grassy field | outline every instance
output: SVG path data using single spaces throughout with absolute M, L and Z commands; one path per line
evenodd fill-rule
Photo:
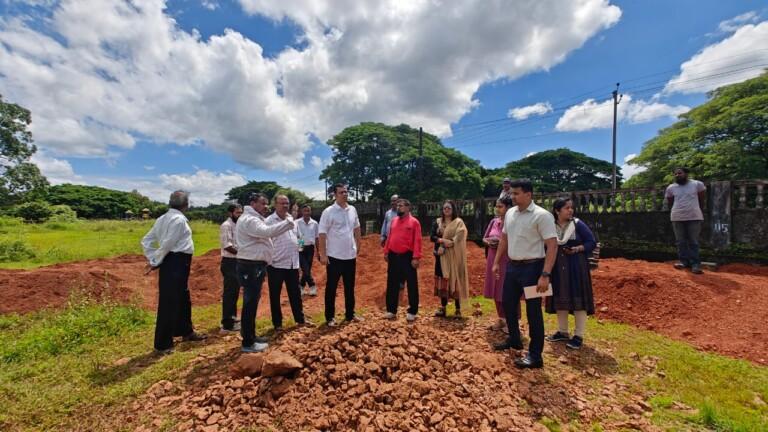
M 140 240 L 152 226 L 153 221 L 123 221 L 107 220 L 83 221 L 66 223 L 25 224 L 16 219 L 0 218 L 0 268 L 31 268 L 58 263 L 117 256 L 124 254 L 141 254 Z M 218 247 L 218 225 L 205 221 L 191 221 L 196 255 L 203 254 Z M 10 252 L 3 253 L 3 249 L 7 250 L 11 248 Z
M 211 353 L 216 345 L 189 345 L 160 360 L 150 355 L 152 347 L 153 318 L 151 313 L 126 305 L 95 304 L 82 300 L 74 300 L 69 308 L 55 312 L 45 311 L 23 316 L 13 315 L 0 316 L 0 407 L 0 430 L 53 430 L 86 424 L 91 416 L 99 416 L 127 403 L 158 380 L 178 378 L 188 366 L 189 361 L 202 353 Z M 639 382 L 630 382 L 637 388 L 655 395 L 652 399 L 654 423 L 667 430 L 767 431 L 768 409 L 763 401 L 768 400 L 768 369 L 747 362 L 696 351 L 686 344 L 626 325 L 589 320 L 587 343 L 602 352 L 610 352 L 618 368 L 616 379 L 630 380 L 628 372 L 636 367 L 635 356 L 655 356 L 659 358 L 657 371 Z M 197 328 L 211 330 L 217 328 L 219 307 L 214 305 L 194 309 L 193 318 Z M 557 368 L 567 368 L 549 357 L 548 368 L 558 375 Z M 672 409 L 677 401 L 695 409 L 689 412 Z M 492 304 L 483 299 L 474 299 L 483 305 L 487 316 L 493 309 Z M 545 423 L 553 432 L 562 426 L 548 418 Z M 268 322 L 259 322 L 260 331 L 269 330 Z M 234 344 L 220 341 L 211 343 L 227 344 L 226 348 L 234 348 Z M 548 329 L 556 325 L 548 316 Z

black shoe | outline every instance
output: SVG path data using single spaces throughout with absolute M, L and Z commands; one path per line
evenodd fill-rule
M 703 272 L 700 266 L 698 265 L 693 265 L 691 269 L 692 273 L 695 274 L 703 274 Z
M 568 334 L 559 331 L 551 335 L 546 337 L 545 339 L 550 342 L 555 342 L 568 341 L 570 338 Z
M 522 350 L 523 346 L 522 342 L 516 341 L 512 341 L 511 339 L 507 339 L 503 342 L 494 344 L 493 346 L 494 350 L 500 351 L 509 349 L 511 348 L 517 350 Z
M 207 339 L 207 335 L 193 331 L 193 332 L 188 335 L 183 337 L 182 340 L 186 342 L 191 342 L 202 341 L 206 339 Z
M 577 350 L 581 348 L 583 344 L 583 338 L 579 336 L 574 336 L 566 345 L 566 347 L 570 349 Z
M 435 317 L 446 317 L 446 311 L 444 307 L 441 307 L 436 310 L 434 314 Z
M 681 262 L 678 262 L 674 264 L 674 268 L 680 270 L 684 269 L 688 267 L 690 267 L 686 264 Z
M 253 339 L 254 342 L 259 343 L 267 343 L 269 342 L 269 338 L 260 336 L 255 336 Z
M 524 369 L 543 368 L 543 359 L 534 360 L 529 356 L 525 356 L 527 357 L 516 359 L 514 363 L 517 368 Z

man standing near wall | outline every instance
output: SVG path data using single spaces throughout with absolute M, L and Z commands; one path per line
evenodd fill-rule
M 384 318 L 395 319 L 398 303 L 398 297 L 403 281 L 407 282 L 409 306 L 406 318 L 408 322 L 412 322 L 416 319 L 419 303 L 418 277 L 417 271 L 421 257 L 421 226 L 418 220 L 410 214 L 411 204 L 407 199 L 398 199 L 397 204 L 397 217 L 391 221 L 391 230 L 384 247 L 384 257 L 388 265 L 387 278 L 386 301 L 387 312 Z
M 303 248 L 300 252 L 300 260 L 301 274 L 300 285 L 303 291 L 306 285 L 309 290 L 302 293 L 312 296 L 317 296 L 317 288 L 311 273 L 315 251 L 315 246 L 318 240 L 318 223 L 310 217 L 312 210 L 309 204 L 304 204 L 301 208 L 301 213 L 302 217 L 297 223 L 299 232 L 303 241 Z
M 381 234 L 381 246 L 383 247 L 385 243 L 391 229 L 391 222 L 397 215 L 397 204 L 399 197 L 397 194 L 391 196 L 391 206 L 389 210 L 385 213 L 384 218 L 382 223 Z
M 679 262 L 673 266 L 677 269 L 690 268 L 693 274 L 702 274 L 699 253 L 699 238 L 703 221 L 703 207 L 706 191 L 706 187 L 701 181 L 688 179 L 689 169 L 684 167 L 674 169 L 675 182 L 667 187 L 665 195 L 671 208 L 670 216 L 676 240 L 678 250 Z
M 191 229 L 183 213 L 189 208 L 189 197 L 187 192 L 175 191 L 170 196 L 169 209 L 165 214 L 158 218 L 152 228 L 141 241 L 144 253 L 149 262 L 147 273 L 159 268 L 159 294 L 154 343 L 155 352 L 160 355 L 173 353 L 173 337 L 180 336 L 186 341 L 200 341 L 207 337 L 194 331 L 191 318 L 191 302 L 188 281 L 194 247 Z
M 226 332 L 239 331 L 240 327 L 237 317 L 237 301 L 239 296 L 240 286 L 237 273 L 237 247 L 235 239 L 235 229 L 238 218 L 242 215 L 243 211 L 241 204 L 230 204 L 227 209 L 227 218 L 222 224 L 220 228 L 221 260 L 220 270 L 223 277 L 222 308 L 222 315 L 221 326 L 222 330 Z

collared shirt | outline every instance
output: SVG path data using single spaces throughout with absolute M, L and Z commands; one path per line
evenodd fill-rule
M 243 215 L 238 220 L 235 230 L 235 239 L 238 246 L 238 251 L 237 258 L 242 259 L 256 261 L 263 261 L 268 264 L 272 264 L 273 248 L 273 243 L 272 238 L 279 236 L 281 234 L 294 228 L 294 224 L 292 220 L 286 220 L 273 225 L 267 225 L 263 216 L 255 211 L 251 206 L 245 206 Z
M 237 251 L 237 246 L 235 240 L 235 232 L 236 222 L 234 222 L 230 216 L 220 225 L 220 233 L 221 255 L 224 258 L 235 258 L 238 256 L 226 250 L 228 248 L 233 248 Z
M 420 223 L 418 219 L 409 214 L 409 216 L 397 217 L 392 220 L 390 232 L 384 247 L 384 254 L 387 255 L 390 251 L 398 254 L 402 254 L 408 252 L 413 252 L 413 259 L 420 259 L 422 246 L 421 227 Z
M 320 219 L 318 232 L 321 234 L 326 234 L 326 255 L 337 259 L 348 260 L 356 258 L 358 252 L 354 236 L 354 230 L 361 227 L 355 207 L 348 204 L 345 209 L 335 203 L 323 211 Z
M 545 258 L 545 240 L 557 237 L 553 214 L 532 202 L 525 210 L 520 211 L 518 205 L 506 212 L 502 233 L 507 235 L 508 245 L 508 255 L 511 260 L 523 260 Z
M 272 267 L 282 269 L 299 269 L 298 227 L 284 232 L 273 238 L 273 255 L 271 265 Z M 280 218 L 276 212 L 266 218 L 267 225 L 275 225 L 287 220 L 293 220 L 291 215 L 287 214 L 285 219 Z
M 156 267 L 160 265 L 168 253 L 173 252 L 185 253 L 190 255 L 194 253 L 194 246 L 192 238 L 192 232 L 187 219 L 181 211 L 174 209 L 169 209 L 166 213 L 158 218 L 152 228 L 143 238 L 141 242 L 144 253 L 152 267 Z
M 386 240 L 391 230 L 391 221 L 397 217 L 397 212 L 393 209 L 389 209 L 385 214 L 382 224 L 381 235 L 381 240 Z
M 689 180 L 686 184 L 682 185 L 675 183 L 668 186 L 665 192 L 666 198 L 674 198 L 673 205 L 670 214 L 671 221 L 696 221 L 704 219 L 699 200 L 698 194 L 706 190 L 705 186 L 701 181 L 695 180 Z
M 304 240 L 304 245 L 314 245 L 317 237 L 318 237 L 318 224 L 315 220 L 310 218 L 310 222 L 305 222 L 303 218 L 296 222 L 300 235 Z

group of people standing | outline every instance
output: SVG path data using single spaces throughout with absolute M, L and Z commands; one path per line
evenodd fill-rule
M 282 328 L 281 291 L 285 284 L 294 320 L 299 325 L 311 325 L 303 314 L 302 295 L 318 295 L 311 268 L 315 257 L 326 267 L 325 320 L 330 328 L 339 325 L 335 317 L 336 288 L 341 280 L 344 288 L 345 321 L 362 321 L 355 313 L 356 258 L 360 250 L 361 227 L 356 209 L 349 203 L 346 185 L 333 185 L 334 204 L 324 210 L 318 223 L 312 219 L 309 205 L 291 207 L 286 195 L 274 196 L 274 213 L 268 214 L 268 197 L 261 193 L 250 194 L 247 206 L 229 205 L 227 219 L 221 226 L 221 270 L 224 280 L 221 327 L 223 331 L 241 331 L 243 352 L 261 352 L 268 347 L 267 339 L 256 336 L 255 319 L 263 282 L 267 278 L 273 326 L 277 332 Z M 521 299 L 525 299 L 530 341 L 527 355 L 514 361 L 519 368 L 542 368 L 544 341 L 565 342 L 569 349 L 579 349 L 583 345 L 587 316 L 595 313 L 589 258 L 597 243 L 587 224 L 575 217 L 571 198 L 558 198 L 548 210 L 533 202 L 533 184 L 528 180 L 504 179 L 503 189 L 495 205 L 495 218 L 490 222 L 483 237 L 487 257 L 484 296 L 494 300 L 498 319 L 490 328 L 506 333 L 506 339 L 493 348 L 523 350 L 519 324 Z M 159 298 L 154 347 L 161 355 L 172 351 L 174 336 L 187 341 L 203 340 L 206 336 L 194 331 L 191 320 L 191 303 L 187 282 L 194 248 L 189 225 L 183 213 L 188 207 L 188 194 L 178 190 L 171 195 L 168 212 L 159 218 L 141 242 L 149 262 L 147 273 L 159 268 Z M 380 241 L 387 267 L 385 319 L 396 319 L 399 295 L 407 287 L 408 300 L 407 321 L 415 321 L 419 307 L 418 269 L 422 256 L 422 230 L 419 220 L 411 214 L 410 201 L 393 195 L 390 210 L 385 214 Z M 448 303 L 453 302 L 458 317 L 469 298 L 467 259 L 467 228 L 454 201 L 446 200 L 429 232 L 435 258 L 434 292 L 441 300 L 435 316 L 446 317 Z M 703 184 L 687 180 L 687 169 L 675 170 L 676 183 L 667 190 L 681 258 L 677 268 L 691 268 L 694 273 L 700 273 L 698 250 Z M 542 306 L 547 313 L 557 314 L 558 330 L 549 336 L 545 336 Z M 236 306 L 241 286 L 243 290 L 242 322 L 237 320 Z M 569 315 L 576 317 L 572 336 L 569 330 Z

